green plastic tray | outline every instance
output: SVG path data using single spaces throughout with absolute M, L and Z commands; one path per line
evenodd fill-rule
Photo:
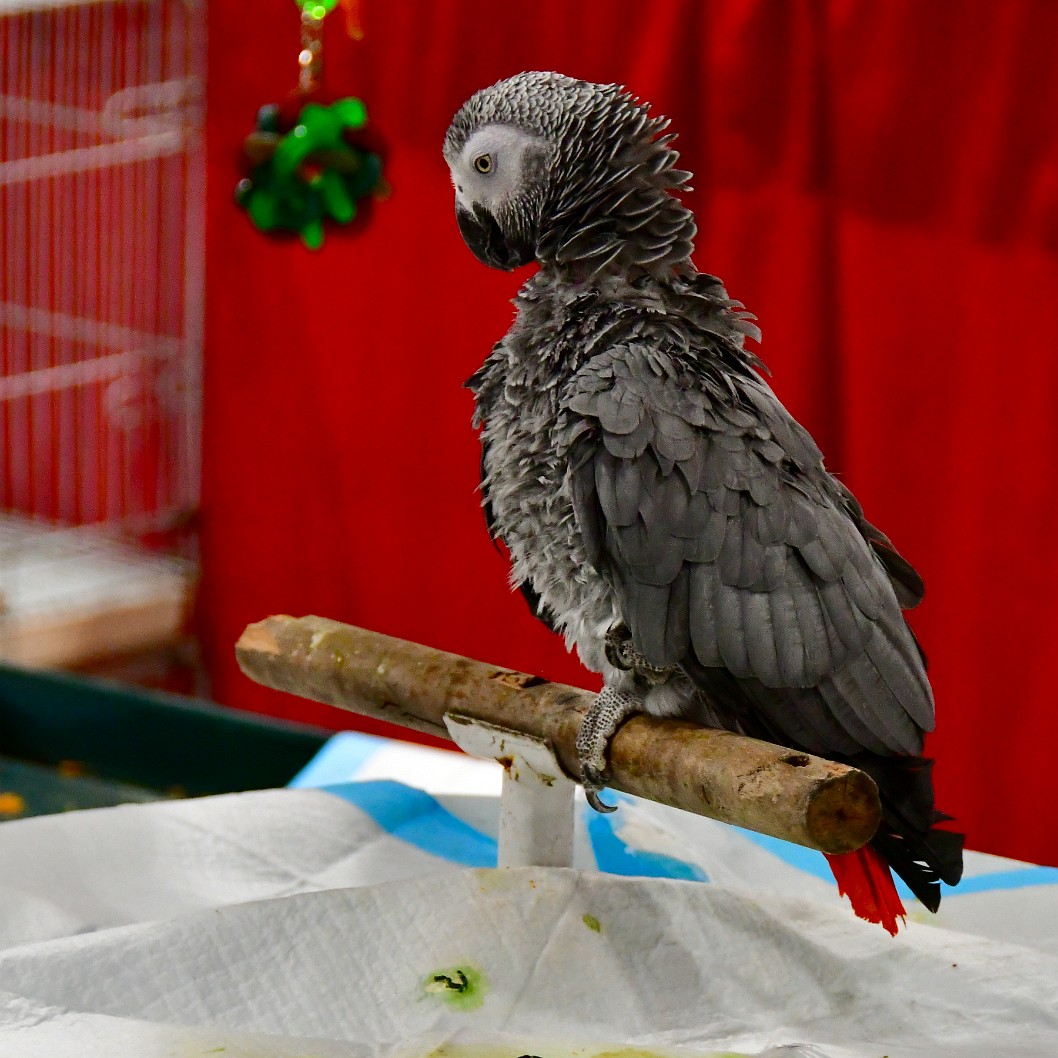
M 0 665 L 0 820 L 103 805 L 284 786 L 313 757 L 332 732 L 302 724 L 266 718 L 204 701 L 66 674 Z

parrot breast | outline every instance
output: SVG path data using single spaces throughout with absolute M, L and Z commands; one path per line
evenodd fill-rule
M 569 388 L 581 367 L 601 352 L 625 341 L 649 341 L 661 356 L 689 356 L 693 343 L 692 328 L 674 322 L 701 313 L 705 301 L 716 307 L 708 327 L 714 334 L 727 328 L 730 341 L 740 348 L 744 334 L 754 329 L 731 308 L 721 285 L 711 276 L 696 276 L 698 290 L 678 312 L 679 291 L 611 276 L 587 286 L 570 285 L 543 271 L 526 282 L 515 301 L 517 315 L 512 328 L 468 384 L 476 396 L 475 424 L 482 427 L 482 495 L 493 535 L 503 540 L 511 555 L 511 585 L 528 590 L 588 668 L 619 681 L 622 674 L 607 662 L 605 632 L 623 619 L 612 583 L 592 562 L 574 510 L 573 475 L 576 446 L 589 428 L 588 421 L 568 406 Z M 671 713 L 676 705 L 658 694 L 659 712 Z
M 519 313 L 514 326 L 470 384 L 477 394 L 476 421 L 482 425 L 482 498 L 491 513 L 493 535 L 504 541 L 511 555 L 511 581 L 514 586 L 529 586 L 549 613 L 571 649 L 576 645 L 583 664 L 600 673 L 606 666 L 603 642 L 606 631 L 619 617 L 612 587 L 592 568 L 574 514 L 568 459 L 571 418 L 561 407 L 563 385 L 570 373 L 569 335 L 578 313 L 571 306 L 536 298 L 534 290 L 524 290 L 518 299 Z

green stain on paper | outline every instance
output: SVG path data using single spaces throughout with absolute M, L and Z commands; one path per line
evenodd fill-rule
M 663 1052 L 633 1048 L 595 1052 L 591 1058 L 662 1058 L 670 1052 Z M 749 1058 L 751 1057 L 741 1052 L 704 1052 L 700 1058 Z
M 627 1048 L 625 1049 L 615 1050 L 595 1053 L 591 1058 L 662 1058 L 659 1052 L 633 1048 Z
M 622 1048 L 597 1051 L 583 1044 L 564 1046 L 554 1040 L 537 1044 L 515 1043 L 498 1046 L 493 1044 L 467 1044 L 447 1042 L 428 1052 L 423 1058 L 536 1058 L 541 1055 L 547 1058 L 638 1058 L 676 1058 L 677 1052 L 649 1050 L 638 1048 Z M 698 1058 L 751 1058 L 741 1052 L 693 1052 L 683 1049 L 678 1053 L 681 1058 L 688 1058 L 693 1054 Z
M 421 984 L 424 996 L 439 998 L 453 1009 L 464 1012 L 476 1009 L 483 1005 L 487 989 L 485 979 L 482 973 L 471 966 L 462 966 L 439 969 L 427 975 Z
M 601 924 L 597 918 L 590 914 L 587 913 L 582 916 L 582 920 L 585 926 L 596 933 L 601 933 Z

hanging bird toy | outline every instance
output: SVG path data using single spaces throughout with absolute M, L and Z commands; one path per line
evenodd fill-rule
M 290 104 L 268 104 L 259 109 L 255 128 L 243 143 L 246 174 L 236 187 L 236 200 L 260 231 L 276 235 L 298 234 L 306 247 L 317 250 L 324 241 L 324 221 L 346 226 L 357 217 L 362 199 L 385 197 L 381 156 L 356 136 L 367 125 L 367 109 L 360 99 L 347 96 L 327 105 L 314 99 L 322 84 L 322 22 L 339 0 L 297 0 L 301 11 L 301 42 L 298 88 Z M 350 3 L 346 10 L 348 31 L 355 40 L 363 36 L 355 9 Z

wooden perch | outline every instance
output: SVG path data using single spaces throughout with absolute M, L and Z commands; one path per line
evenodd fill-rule
M 269 687 L 446 738 L 445 712 L 459 714 L 548 740 L 566 772 L 575 779 L 579 774 L 574 745 L 581 718 L 595 697 L 590 692 L 319 617 L 274 616 L 247 627 L 236 647 L 238 662 L 247 676 Z M 721 730 L 708 729 L 682 721 L 637 715 L 622 726 L 611 743 L 609 787 L 832 854 L 854 851 L 872 838 L 880 820 L 880 804 L 875 783 L 858 769 Z

